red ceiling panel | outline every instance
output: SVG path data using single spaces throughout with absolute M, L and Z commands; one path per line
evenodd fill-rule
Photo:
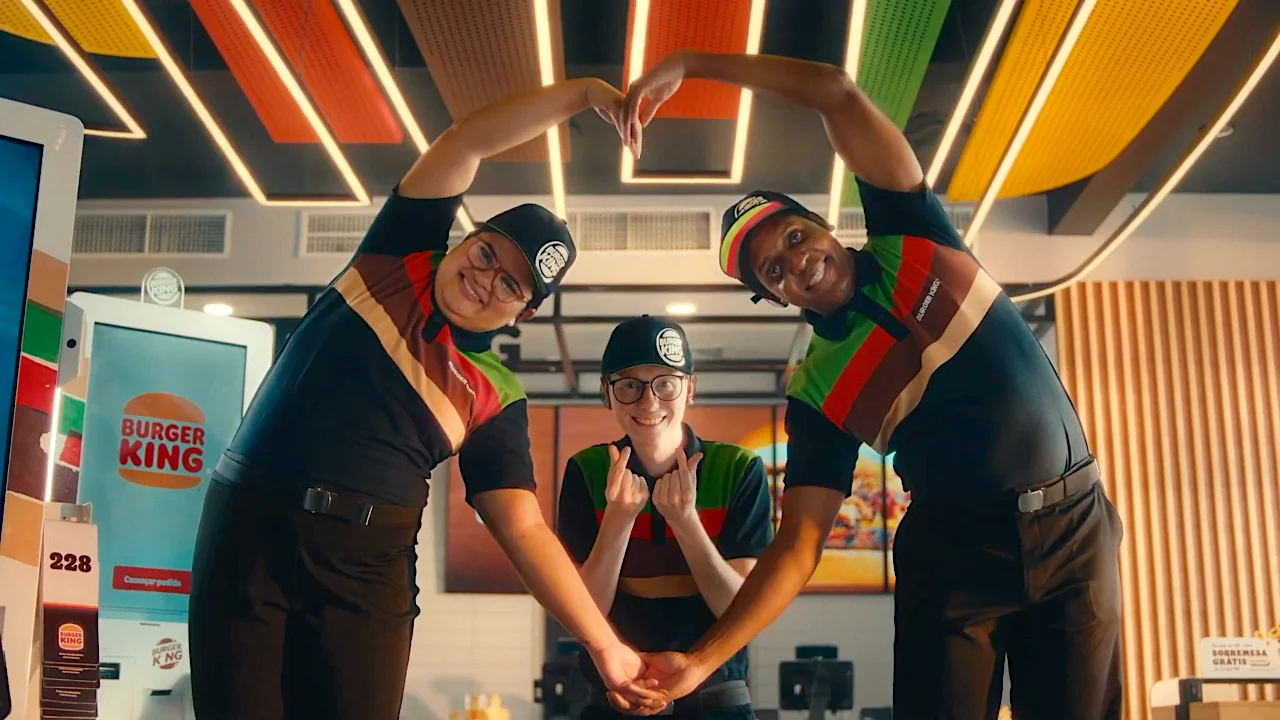
M 649 69 L 673 52 L 686 49 L 723 53 L 742 53 L 746 50 L 752 0 L 650 0 L 644 56 L 644 69 Z M 685 80 L 677 93 L 660 108 L 657 117 L 709 119 L 736 119 L 741 91 L 736 87 L 704 80 Z M 632 39 L 635 27 L 636 0 L 630 0 L 625 77 L 629 76 Z
M 535 29 L 534 2 L 530 0 L 398 0 L 398 4 L 451 117 L 457 120 L 514 93 L 526 92 L 541 86 L 538 46 Z M 559 0 L 548 0 L 549 28 L 555 80 L 564 79 L 563 44 Z M 541 135 L 492 159 L 510 162 L 548 162 L 547 141 Z M 563 161 L 571 160 L 569 138 L 566 122 L 559 127 Z
M 190 0 L 190 4 L 226 62 L 231 72 L 274 141 L 278 143 L 317 143 L 318 138 L 234 9 L 224 0 Z
M 253 0 L 256 10 L 282 52 L 300 77 L 301 82 L 330 129 L 341 143 L 399 144 L 403 139 L 403 131 L 331 0 Z

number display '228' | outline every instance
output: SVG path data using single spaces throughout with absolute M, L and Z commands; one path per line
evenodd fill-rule
M 86 573 L 91 572 L 93 568 L 91 555 L 80 555 L 72 553 L 64 553 L 54 552 L 49 555 L 50 564 L 49 568 L 53 570 L 63 570 L 73 572 L 82 572 Z

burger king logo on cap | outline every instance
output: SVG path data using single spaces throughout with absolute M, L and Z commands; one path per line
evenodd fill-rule
M 163 393 L 144 393 L 125 403 L 120 427 L 119 474 L 127 481 L 145 486 L 169 489 L 185 489 L 197 486 L 203 479 L 206 416 L 195 403 L 178 395 Z
M 766 198 L 759 196 L 751 196 L 741 201 L 735 208 L 735 217 L 739 217 L 752 208 L 758 206 L 767 202 Z
M 58 631 L 57 635 L 59 648 L 63 650 L 72 651 L 78 651 L 83 649 L 85 644 L 84 629 L 79 625 L 72 623 L 64 623 L 58 627 Z
M 679 332 L 673 328 L 668 327 L 663 329 L 657 334 L 656 343 L 657 353 L 662 360 L 672 367 L 682 367 L 685 362 L 685 347 Z
M 165 670 L 169 670 L 178 666 L 183 658 L 183 647 L 181 642 L 171 638 L 162 638 L 152 650 L 152 666 Z
M 554 281 L 567 264 L 569 255 L 567 246 L 563 243 L 558 241 L 553 241 L 543 246 L 537 253 L 534 264 L 539 275 L 545 284 Z

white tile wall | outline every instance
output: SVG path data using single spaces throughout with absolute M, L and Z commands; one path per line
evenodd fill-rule
M 542 655 L 543 613 L 530 596 L 443 594 L 443 586 L 446 470 L 433 472 L 433 492 L 419 536 L 418 555 L 419 604 L 422 612 L 416 623 L 401 718 L 405 720 L 448 720 L 451 709 L 462 710 L 466 694 L 498 694 L 511 710 L 511 720 L 534 720 L 541 717 L 541 708 L 533 704 L 532 682 L 541 672 Z

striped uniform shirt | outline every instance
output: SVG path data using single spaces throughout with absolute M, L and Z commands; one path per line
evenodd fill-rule
M 266 377 L 230 447 L 231 455 L 251 468 L 253 477 L 267 476 L 305 486 L 319 482 L 367 493 L 395 504 L 421 507 L 427 499 L 426 479 L 434 467 L 456 453 L 467 485 L 468 502 L 477 492 L 506 487 L 534 488 L 525 395 L 514 375 L 490 349 L 490 335 L 473 334 L 450 326 L 433 305 L 435 272 L 447 249 L 448 236 L 462 198 L 410 199 L 393 193 L 377 216 L 350 263 L 306 314 Z
M 688 650 L 713 625 L 716 618 L 700 594 L 680 546 L 660 513 L 648 502 L 635 520 L 625 553 L 616 598 L 608 617 L 625 640 L 643 651 Z M 772 539 L 771 504 L 766 473 L 760 456 L 747 449 L 734 445 L 701 440 L 686 426 L 686 455 L 705 454 L 698 466 L 696 506 L 702 525 L 725 559 L 756 558 Z M 561 487 L 556 531 L 577 564 L 585 563 L 594 547 L 606 506 L 605 491 L 611 460 L 606 443 L 577 452 L 567 463 Z M 706 685 L 747 678 L 747 656 L 745 648 L 709 678 Z M 633 454 L 628 469 L 647 480 L 651 491 L 656 479 L 647 476 L 639 460 Z M 589 679 L 598 683 L 598 675 L 588 658 L 582 666 Z M 613 443 L 620 448 L 629 445 L 628 438 Z
M 1083 429 L 1051 361 L 1013 303 L 965 247 L 931 190 L 903 193 L 880 190 L 859 180 L 869 236 L 863 251 L 854 251 L 856 292 L 841 311 L 828 317 L 805 312 L 816 333 L 788 388 L 788 484 L 823 485 L 848 491 L 859 444 L 865 443 L 881 454 L 895 453 L 895 468 L 908 489 L 928 488 L 932 492 L 1001 491 L 1034 485 L 1056 478 L 1090 456 Z

